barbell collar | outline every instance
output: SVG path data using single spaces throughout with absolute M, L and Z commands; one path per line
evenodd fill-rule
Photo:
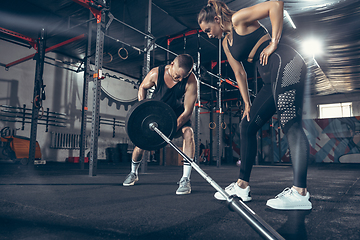
M 149 124 L 149 126 L 150 130 L 155 131 L 155 128 L 159 127 L 157 126 L 159 125 L 155 122 L 153 122 Z

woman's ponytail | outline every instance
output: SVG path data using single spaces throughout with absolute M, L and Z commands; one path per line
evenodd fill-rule
M 218 0 L 208 0 L 208 4 L 201 10 L 198 16 L 198 22 L 199 26 L 202 22 L 212 22 L 214 21 L 214 17 L 217 16 L 220 18 L 220 28 L 224 30 L 225 30 L 225 22 L 231 22 L 232 14 L 233 16 L 234 11 L 230 10 L 227 5 L 223 2 Z

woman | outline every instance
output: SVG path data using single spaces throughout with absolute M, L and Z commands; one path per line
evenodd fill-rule
M 277 111 L 279 121 L 288 141 L 293 167 L 294 180 L 292 188 L 287 188 L 273 199 L 267 200 L 267 206 L 276 209 L 288 210 L 293 209 L 311 209 L 310 195 L 306 188 L 307 166 L 309 155 L 309 145 L 305 134 L 302 128 L 302 111 L 304 88 L 307 68 L 303 59 L 296 51 L 287 45 L 279 44 L 283 25 L 283 1 L 267 1 L 235 12 L 229 9 L 227 5 L 220 1 L 214 0 L 209 0 L 207 5 L 200 12 L 198 16 L 199 25 L 209 38 L 223 38 L 222 45 L 229 63 L 234 72 L 245 107 L 240 127 L 241 139 L 241 161 L 239 178 L 236 183 L 230 184 L 225 190 L 230 195 L 236 195 L 244 201 L 251 201 L 249 182 L 251 171 L 256 155 L 256 133 L 273 115 Z M 247 80 L 247 76 L 241 61 L 254 62 L 263 81 L 264 85 L 256 96 L 252 104 L 249 98 Z M 257 20 L 270 17 L 272 28 L 272 37 L 268 32 Z M 218 191 L 214 197 L 220 200 L 226 200 Z

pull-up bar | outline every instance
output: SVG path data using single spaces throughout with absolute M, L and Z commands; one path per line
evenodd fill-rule
M 210 72 L 203 67 L 201 67 L 201 69 L 211 76 L 219 79 L 220 81 L 220 83 L 225 82 L 237 88 L 239 88 L 236 82 L 230 79 L 226 79 L 221 77 L 221 76 L 214 74 Z
M 130 28 L 135 31 L 151 39 L 155 39 L 155 37 L 145 33 L 135 28 L 116 18 L 109 12 L 108 15 L 110 17 L 114 20 L 124 25 L 129 28 Z
M 144 49 L 139 49 L 139 48 L 127 43 L 113 37 L 106 34 L 105 35 L 105 36 L 123 44 L 133 48 L 134 49 L 140 52 L 146 52 L 148 48 L 149 50 L 151 47 L 151 45 L 154 45 L 154 47 L 159 48 L 172 54 L 175 56 L 177 56 L 179 55 L 159 45 L 154 42 L 148 46 Z M 155 39 L 155 37 L 151 35 L 145 33 L 139 30 L 124 22 L 120 20 L 115 17 L 109 12 L 108 15 L 110 17 L 111 21 L 114 20 L 137 32 L 152 40 L 153 42 Z M 107 28 L 109 26 L 109 22 L 108 24 Z
M 64 32 L 66 32 L 70 30 L 78 27 L 85 24 L 95 20 L 95 18 L 91 18 L 93 19 L 90 19 L 80 23 L 68 28 L 61 31 L 57 32 L 52 35 L 50 35 L 46 38 L 49 39 L 60 34 Z
M 232 80 L 228 79 L 224 79 L 226 80 L 222 80 L 221 82 L 225 82 L 229 84 L 234 87 L 239 88 L 237 84 Z
M 215 87 L 209 84 L 199 80 L 200 83 L 206 86 L 208 86 L 208 87 L 218 91 L 218 88 Z
M 84 38 L 85 36 L 85 34 L 82 34 L 78 36 L 65 41 L 61 43 L 55 45 L 51 47 L 45 49 L 45 53 L 49 52 L 55 49 L 60 47 L 78 40 Z M 4 67 L 8 68 L 10 67 L 18 64 L 33 58 L 34 57 L 36 53 L 30 55 L 15 61 L 8 64 Z
M 185 33 L 186 34 L 181 34 L 174 37 L 170 38 L 167 40 L 167 44 L 170 45 L 171 42 L 176 39 L 187 36 L 193 35 L 199 33 L 197 32 L 202 32 L 202 30 L 192 30 Z
M 37 50 L 37 41 L 34 39 L 21 34 L 4 28 L 0 27 L 0 32 L 22 39 L 28 41 L 29 44 L 36 50 Z
M 137 47 L 131 45 L 118 39 L 106 34 L 103 35 L 117 42 L 119 42 L 127 46 L 132 48 L 137 51 L 138 51 L 140 52 L 138 53 L 143 52 L 145 51 Z

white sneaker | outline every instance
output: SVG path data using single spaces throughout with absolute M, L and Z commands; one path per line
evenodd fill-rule
M 248 186 L 244 189 L 240 188 L 235 181 L 225 188 L 225 192 L 230 196 L 234 196 L 235 195 L 240 198 L 241 198 L 243 202 L 251 201 L 252 199 L 250 195 L 250 187 Z M 226 200 L 226 199 L 220 192 L 216 192 L 214 195 L 214 197 L 218 200 Z
M 191 188 L 190 179 L 186 177 L 182 177 L 179 182 L 178 181 L 179 186 L 176 192 L 177 195 L 190 194 L 191 192 Z
M 131 186 L 135 184 L 135 182 L 139 180 L 138 175 L 134 174 L 136 173 L 130 172 L 130 175 L 129 173 L 123 183 L 123 186 Z
M 302 196 L 302 195 L 298 193 L 298 191 L 292 188 L 285 188 L 284 190 L 273 199 L 269 199 L 266 204 L 268 206 L 274 209 L 283 210 L 308 210 L 312 209 L 312 204 L 309 200 L 310 196 L 309 192 L 307 192 L 306 196 Z

